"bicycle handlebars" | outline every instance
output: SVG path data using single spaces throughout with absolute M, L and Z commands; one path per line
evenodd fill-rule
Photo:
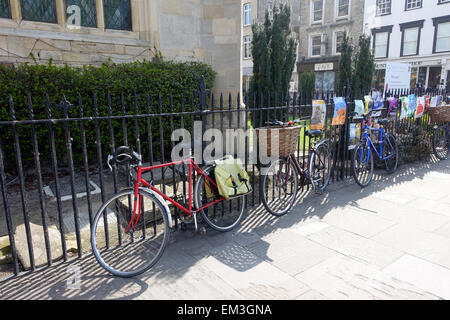
M 310 118 L 308 117 L 304 118 L 299 118 L 292 121 L 292 120 L 288 122 L 283 122 L 275 119 L 275 120 L 265 122 L 265 124 L 275 126 L 290 126 L 303 121 L 306 121 Z
M 115 164 L 122 165 L 132 161 L 139 163 L 142 162 L 142 155 L 134 151 L 130 147 L 126 146 L 121 146 L 116 149 L 113 155 L 108 155 L 108 158 L 107 163 L 111 171 L 112 171 L 112 167 L 110 163 L 112 160 Z

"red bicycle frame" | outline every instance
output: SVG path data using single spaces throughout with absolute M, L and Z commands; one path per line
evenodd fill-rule
M 147 167 L 137 166 L 137 180 L 134 186 L 134 204 L 133 213 L 129 224 L 126 230 L 128 232 L 132 225 L 136 215 L 136 210 L 138 206 L 138 214 L 133 227 L 133 231 L 139 221 L 141 214 L 142 195 L 139 194 L 139 188 L 143 186 L 149 188 L 182 211 L 186 213 L 188 217 L 193 213 L 196 213 L 204 209 L 224 200 L 225 198 L 223 197 L 217 200 L 211 201 L 199 209 L 193 210 L 192 206 L 193 202 L 193 171 L 197 172 L 197 176 L 204 175 L 206 185 L 212 190 L 210 183 L 217 188 L 216 184 L 194 161 L 192 157 L 186 160 L 178 161 Z M 189 165 L 188 174 L 188 209 L 170 197 L 166 195 L 158 189 L 142 178 L 142 174 L 149 171 L 170 166 L 178 165 L 180 164 Z M 175 194 L 176 190 L 174 190 Z M 139 206 L 138 202 L 139 199 Z

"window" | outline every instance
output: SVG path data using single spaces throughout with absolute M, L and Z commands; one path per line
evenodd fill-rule
M 66 4 L 67 22 L 68 25 L 72 25 L 88 27 L 97 27 L 96 11 L 95 0 L 66 0 Z
M 441 52 L 450 51 L 450 22 L 445 22 L 447 23 L 442 23 L 437 25 L 436 37 L 435 52 Z
M 401 50 L 400 55 L 402 56 L 415 55 L 419 54 L 420 38 L 422 28 L 425 20 L 416 21 L 400 24 L 400 29 L 402 33 L 402 37 Z
M 57 23 L 56 13 L 56 9 L 55 0 L 43 0 L 39 1 L 33 0 L 21 0 L 21 6 L 22 16 L 24 20 L 43 22 L 53 23 Z
M 388 44 L 389 33 L 387 32 L 380 32 L 376 34 L 375 39 L 375 50 L 374 52 L 375 58 L 386 58 L 388 54 L 387 52 Z
M 336 3 L 336 17 L 338 18 L 345 17 L 349 15 L 350 4 L 350 0 L 337 0 Z
M 335 33 L 335 54 L 340 54 L 342 49 L 342 45 L 344 38 L 345 31 L 340 31 Z
M 105 25 L 106 29 L 125 30 L 131 31 L 132 29 L 131 11 L 130 0 L 104 0 L 104 7 Z
M 245 36 L 244 38 L 243 45 L 243 49 L 244 59 L 247 59 L 251 57 L 251 40 L 250 36 Z
M 313 56 L 320 56 L 322 52 L 321 47 L 322 49 L 322 37 L 321 35 L 311 36 L 311 48 L 310 55 Z
M 450 3 L 450 0 L 439 0 L 438 4 L 446 3 Z
M 248 3 L 244 5 L 244 26 L 246 26 L 251 25 L 252 17 L 252 12 L 251 14 L 252 8 L 252 7 L 251 3 Z
M 0 18 L 11 18 L 11 14 L 9 0 L 0 0 Z
M 405 10 L 410 10 L 420 8 L 422 7 L 422 0 L 406 0 L 406 6 Z
M 313 0 L 311 3 L 311 9 L 312 7 L 311 13 L 312 19 L 312 23 L 317 23 L 322 21 L 323 15 L 323 0 Z
M 390 14 L 391 12 L 391 0 L 377 0 L 377 15 L 381 15 Z
M 403 49 L 402 56 L 411 55 L 417 55 L 418 41 L 419 28 L 417 27 L 415 28 L 409 28 L 404 30 L 403 37 Z
M 268 16 L 271 21 L 273 20 L 273 3 L 269 2 L 268 5 L 267 12 L 268 10 Z

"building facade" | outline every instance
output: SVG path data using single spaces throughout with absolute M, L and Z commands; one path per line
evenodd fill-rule
M 253 75 L 253 63 L 251 53 L 252 29 L 252 23 L 256 22 L 260 23 L 264 23 L 266 10 L 268 12 L 270 20 L 271 18 L 272 20 L 274 7 L 282 3 L 290 5 L 291 9 L 291 28 L 296 38 L 298 34 L 300 17 L 300 1 L 286 0 L 243 0 L 242 3 L 243 27 L 242 50 L 242 84 L 243 91 L 247 91 L 249 88 L 251 76 Z M 298 91 L 298 81 L 297 66 L 295 66 L 292 77 L 290 91 L 293 92 Z
M 50 59 L 56 64 L 82 65 L 86 64 L 97 65 L 110 60 L 117 63 L 151 59 L 158 50 L 165 59 L 181 61 L 200 61 L 211 65 L 217 72 L 215 90 L 237 92 L 240 88 L 241 14 L 241 0 L 194 0 L 190 1 L 174 0 L 0 0 L 0 63 L 14 64 L 24 62 L 48 63 Z
M 317 91 L 335 91 L 340 51 L 344 33 L 355 43 L 363 32 L 364 0 L 302 0 L 300 4 L 299 49 L 299 56 L 297 65 L 299 77 L 305 72 L 315 72 L 316 80 L 315 87 Z
M 366 9 L 364 19 L 365 33 L 372 36 L 372 45 L 376 63 L 376 73 L 375 86 L 382 89 L 384 85 L 386 62 L 392 62 L 408 63 L 411 67 L 411 80 L 410 87 L 438 88 L 445 85 L 449 86 L 450 74 L 450 0 L 435 0 L 431 1 L 415 0 L 366 0 Z

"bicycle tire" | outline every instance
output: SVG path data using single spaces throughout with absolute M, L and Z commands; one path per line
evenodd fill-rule
M 373 154 L 372 150 L 370 150 L 370 146 L 365 142 L 360 142 L 355 148 L 353 152 L 352 161 L 352 172 L 354 179 L 359 186 L 363 188 L 367 187 L 371 182 L 373 177 L 374 167 L 374 163 Z M 360 165 L 357 158 L 360 153 L 359 151 L 362 147 L 363 152 L 364 151 L 361 157 L 361 162 L 363 158 L 366 159 L 367 152 L 369 149 L 370 151 L 369 155 L 369 171 L 367 177 L 369 178 L 365 181 L 360 181 L 362 180 L 358 177 L 358 173 L 360 170 Z M 358 169 L 356 166 L 357 162 L 358 164 Z
M 389 159 L 387 159 L 383 162 L 385 162 L 386 171 L 391 174 L 395 172 L 397 170 L 399 157 L 398 151 L 398 147 L 396 137 L 391 134 L 386 134 L 386 138 L 383 142 L 383 153 L 389 148 L 391 148 L 391 144 L 393 149 L 389 154 L 383 154 L 383 157 L 383 158 L 389 155 L 393 152 L 395 152 L 395 155 Z M 387 163 L 393 158 L 395 158 L 395 162 L 393 162 L 393 165 Z M 389 140 L 390 144 L 387 142 Z
M 434 155 L 440 160 L 445 160 L 447 159 L 449 155 L 450 145 L 450 134 L 447 130 L 447 126 L 438 126 L 433 132 L 432 146 Z M 444 150 L 438 150 L 438 148 L 442 148 Z
M 194 189 L 194 200 L 197 211 L 198 209 L 203 219 L 212 229 L 222 232 L 226 232 L 231 230 L 239 224 L 243 219 L 246 206 L 246 196 L 240 197 L 234 199 L 226 200 L 225 199 L 205 209 L 199 210 L 202 206 L 215 200 L 222 198 L 218 193 L 216 187 L 213 191 L 213 195 L 207 196 L 203 184 L 205 177 L 203 174 L 199 176 Z M 209 166 L 203 169 L 206 175 L 209 176 L 214 169 L 214 166 Z M 220 212 L 217 211 L 219 207 Z
M 270 214 L 274 216 L 279 217 L 283 216 L 289 212 L 295 202 L 297 196 L 298 190 L 298 181 L 299 181 L 297 169 L 291 158 L 285 159 L 287 158 L 280 158 L 272 162 L 266 171 L 268 174 L 260 174 L 260 198 L 262 203 L 265 208 Z M 290 173 L 290 176 L 294 178 L 293 185 L 291 182 L 291 188 L 293 187 L 291 194 L 292 194 L 290 199 L 287 199 L 287 205 L 280 208 L 276 208 L 277 203 L 273 200 L 268 199 L 266 191 L 266 182 L 275 175 L 270 171 L 275 170 L 277 165 L 282 168 L 284 163 L 285 164 L 289 163 L 288 167 L 291 168 L 285 173 Z M 283 162 L 282 165 L 278 164 L 279 162 Z M 275 185 L 274 184 L 269 181 L 269 184 Z M 276 199 L 275 194 L 272 198 Z
M 311 182 L 315 191 L 324 192 L 329 184 L 331 177 L 331 152 L 327 143 L 321 143 L 316 146 L 313 150 L 310 160 L 309 167 L 309 171 Z M 316 170 L 319 164 L 319 170 L 321 169 L 321 165 L 328 169 L 325 177 L 317 177 L 320 179 L 316 179 Z M 316 180 L 321 180 L 322 184 L 315 183 Z M 322 161 L 321 154 L 325 155 L 324 157 L 325 161 Z M 318 163 L 316 163 L 316 158 L 320 159 Z
M 130 199 L 134 199 L 134 189 L 126 189 L 114 195 L 106 201 L 100 208 L 93 220 L 91 231 L 91 244 L 94 255 L 96 259 L 103 268 L 115 276 L 126 278 L 135 276 L 141 274 L 149 269 L 159 261 L 168 243 L 170 234 L 168 218 L 168 213 L 166 208 L 157 197 L 143 189 L 139 189 L 139 193 L 142 197 L 143 214 L 142 214 L 135 230 L 131 232 L 126 232 L 126 227 L 130 220 L 129 218 L 121 219 L 128 214 L 130 217 Z M 130 250 L 136 248 L 140 243 L 144 249 L 138 248 L 137 251 L 142 253 L 150 253 L 150 249 L 144 246 L 151 247 L 150 242 L 152 240 L 161 240 L 161 243 L 152 259 L 148 260 L 145 258 L 141 262 L 137 261 L 138 256 L 133 254 Z M 112 203 L 115 208 L 114 215 L 117 220 L 117 226 L 107 220 L 113 218 L 112 213 L 107 211 Z M 130 270 L 119 269 L 118 266 L 113 266 L 111 261 L 115 261 L 124 268 L 127 266 L 139 265 L 136 269 Z M 108 232 L 117 229 L 117 240 Z M 150 223 L 155 235 L 151 236 L 151 231 L 145 229 Z M 97 230 L 97 227 L 103 228 L 105 239 L 101 238 L 101 230 Z M 129 243 L 124 243 L 123 235 L 131 239 Z M 157 229 L 163 227 L 163 233 L 158 235 Z M 151 208 L 152 213 L 145 211 L 145 207 Z M 141 239 L 133 238 L 141 232 Z M 116 242 L 115 246 L 111 246 L 111 238 Z M 120 201 L 127 201 L 128 198 L 128 208 L 125 203 Z M 122 252 L 124 253 L 124 257 L 118 256 Z M 103 221 L 103 225 L 99 225 L 99 221 Z M 108 226 L 112 224 L 112 230 Z M 121 200 L 122 196 L 126 200 Z M 152 202 L 151 206 L 148 201 Z M 159 212 L 160 216 L 156 216 Z

